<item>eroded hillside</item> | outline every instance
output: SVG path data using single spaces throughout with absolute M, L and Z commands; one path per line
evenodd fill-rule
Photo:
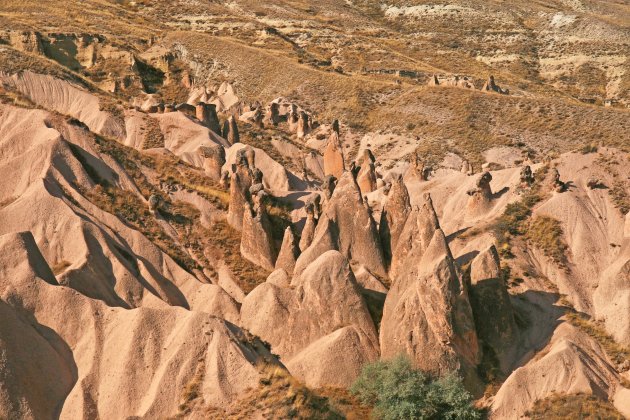
M 94 0 L 83 2 L 0 1 L 0 306 L 5 322 L 0 323 L 0 418 L 253 418 L 366 418 L 374 407 L 363 405 L 347 390 L 368 363 L 403 355 L 433 378 L 456 372 L 480 409 L 498 420 L 590 410 L 601 415 L 630 416 L 630 142 L 629 6 L 624 2 L 564 1 L 539 3 L 515 1 L 392 2 L 334 1 L 137 2 Z

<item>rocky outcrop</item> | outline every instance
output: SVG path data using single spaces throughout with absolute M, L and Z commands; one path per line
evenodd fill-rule
M 409 251 L 406 262 L 400 269 L 385 300 L 380 331 L 381 354 L 383 358 L 390 358 L 402 353 L 410 357 L 415 366 L 425 371 L 440 374 L 457 370 L 470 380 L 475 377 L 475 368 L 480 356 L 473 317 L 466 290 L 441 229 L 436 229 L 426 248 L 421 237 L 415 238 Z
M 368 270 L 378 276 L 386 277 L 385 263 L 377 229 L 368 206 L 364 200 L 357 184 L 351 172 L 345 172 L 342 176 L 325 206 L 317 226 L 311 246 L 302 253 L 296 263 L 296 274 L 300 273 L 323 252 L 333 249 L 338 250 L 345 256 L 360 264 L 364 265 Z
M 275 269 L 284 269 L 288 273 L 293 273 L 295 267 L 295 263 L 300 253 L 300 249 L 290 226 L 285 229 L 285 232 L 283 238 L 282 245 L 275 264 Z
M 230 145 L 240 142 L 240 138 L 237 124 L 235 119 L 232 115 L 224 122 L 223 126 L 222 137 L 227 140 Z
M 467 205 L 469 211 L 476 212 L 480 212 L 485 210 L 493 197 L 490 183 L 492 179 L 492 175 L 488 172 L 484 172 L 477 179 L 475 187 L 467 191 L 469 197 Z
M 203 166 L 204 170 L 209 177 L 218 182 L 221 178 L 222 168 L 226 161 L 225 149 L 219 144 L 211 146 L 202 146 L 200 149 L 203 159 L 204 157 Z
M 379 226 L 379 234 L 383 248 L 384 256 L 387 262 L 391 264 L 392 254 L 392 250 L 396 248 L 399 238 L 411 209 L 409 194 L 401 175 L 398 174 L 393 177 L 392 184 L 382 211 Z
M 297 136 L 299 139 L 303 139 L 310 130 L 309 116 L 303 111 L 301 111 L 298 118 L 296 132 Z
M 404 180 L 407 182 L 411 182 L 424 181 L 428 180 L 429 176 L 431 172 L 431 168 L 424 165 L 420 156 L 416 153 L 414 153 L 411 158 L 409 166 L 404 176 Z
M 317 220 L 315 216 L 315 207 L 313 202 L 308 202 L 305 206 L 306 213 L 307 215 L 305 224 L 302 230 L 301 237 L 299 243 L 299 248 L 301 252 L 308 248 L 311 244 L 313 240 L 317 224 Z
M 341 142 L 339 138 L 339 134 L 333 130 L 330 135 L 324 154 L 324 174 L 333 176 L 338 179 L 341 177 L 345 170 L 344 155 Z
M 518 419 L 523 417 L 536 401 L 544 399 L 557 393 L 568 394 L 582 393 L 612 400 L 618 383 L 617 374 L 608 362 L 606 354 L 599 344 L 583 332 L 567 323 L 562 323 L 555 331 L 544 351 L 524 366 L 514 371 L 502 385 L 493 400 L 490 415 L 490 419 Z
M 524 188 L 530 187 L 534 182 L 535 179 L 532 171 L 530 166 L 526 165 L 521 169 L 520 174 L 520 179 L 521 187 Z
M 0 236 L 0 254 L 3 279 L 0 285 L 0 353 L 3 357 L 0 379 L 0 418 L 12 419 L 87 418 L 96 413 L 104 418 L 117 419 L 130 417 L 165 418 L 177 412 L 183 388 L 194 381 L 204 392 L 204 400 L 211 405 L 227 404 L 237 398 L 249 387 L 256 387 L 260 378 L 256 365 L 263 362 L 277 363 L 261 342 L 234 325 L 204 310 L 186 310 L 166 304 L 132 309 L 107 304 L 100 299 L 90 298 L 67 286 L 59 285 L 31 234 L 23 232 Z M 198 289 L 201 295 L 206 295 L 204 285 Z
M 267 282 L 257 287 L 244 299 L 241 310 L 241 317 L 244 327 L 271 345 L 272 352 L 279 355 L 295 376 L 312 384 L 322 385 L 324 381 L 336 375 L 336 382 L 347 386 L 355 379 L 363 363 L 377 359 L 379 354 L 376 330 L 347 259 L 337 251 L 330 251 L 322 254 L 309 265 L 302 275 L 295 279 L 295 288 L 282 288 Z M 345 348 L 340 352 L 339 342 L 353 343 L 352 349 Z
M 232 168 L 232 172 L 230 176 L 230 198 L 227 217 L 228 224 L 236 229 L 241 230 L 245 212 L 248 209 L 250 201 L 249 189 L 252 185 L 252 174 L 246 159 L 242 156 Z
M 549 176 L 548 175 L 550 188 L 554 191 L 559 193 L 564 192 L 566 188 L 566 184 L 562 181 L 560 179 L 560 175 L 557 169 L 558 168 L 551 168 Z
M 469 176 L 474 174 L 474 170 L 472 164 L 466 160 L 463 160 L 461 168 L 461 173 L 465 174 Z
M 416 253 L 421 254 L 427 247 L 434 235 L 436 230 L 440 228 L 437 216 L 435 212 L 430 194 L 424 194 L 420 205 L 413 207 L 405 221 L 397 241 L 392 246 L 392 258 L 390 266 L 390 278 L 396 279 L 410 257 L 409 256 L 414 249 Z
M 43 55 L 44 51 L 42 41 L 42 37 L 40 33 L 32 31 L 11 31 L 9 34 L 9 42 L 12 47 L 19 51 Z
M 297 106 L 294 104 L 292 104 L 289 112 L 287 115 L 287 121 L 290 133 L 291 132 L 297 132 L 298 128 L 299 114 L 297 110 Z
M 485 92 L 491 92 L 508 95 L 509 94 L 509 90 L 505 89 L 503 89 L 496 84 L 495 81 L 494 76 L 490 75 L 488 79 L 483 86 L 481 90 Z
M 369 149 L 366 149 L 363 154 L 362 158 L 360 160 L 360 169 L 357 175 L 357 182 L 362 194 L 366 194 L 375 191 L 377 187 L 377 180 L 375 168 L 375 159 L 372 153 Z
M 156 194 L 152 194 L 148 199 L 149 209 L 152 214 L 154 214 L 158 213 L 163 203 L 163 201 L 162 197 Z
M 221 130 L 216 110 L 216 105 L 201 102 L 196 105 L 196 117 L 203 125 L 207 127 L 215 133 L 221 135 Z
M 268 271 L 273 271 L 275 268 L 275 263 L 277 256 L 277 250 L 272 235 L 272 228 L 267 213 L 265 204 L 266 194 L 263 190 L 253 195 L 253 206 L 246 209 L 243 215 L 240 250 L 241 254 L 244 258 Z M 261 184 L 255 184 L 252 188 L 256 186 Z
M 496 249 L 493 245 L 477 255 L 471 264 L 470 273 L 470 299 L 479 338 L 483 345 L 484 352 L 492 351 L 493 355 L 499 362 L 500 368 L 504 374 L 509 373 L 514 359 L 514 352 L 518 337 L 518 329 L 515 321 L 514 314 L 507 288 L 501 274 L 499 257 Z
M 265 114 L 264 121 L 265 124 L 268 124 L 272 126 L 277 126 L 280 120 L 279 111 L 279 107 L 278 103 L 274 102 L 273 102 L 271 103 L 270 103 Z
M 474 83 L 471 78 L 467 76 L 451 75 L 446 76 L 444 75 L 438 75 L 433 74 L 429 79 L 427 86 L 438 86 L 455 87 L 469 89 L 475 89 Z

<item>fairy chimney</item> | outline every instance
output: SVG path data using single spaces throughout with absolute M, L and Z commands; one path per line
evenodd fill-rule
M 224 123 L 223 128 L 223 132 L 222 134 L 223 138 L 227 140 L 230 145 L 232 145 L 239 142 L 240 140 L 237 123 L 233 115 L 231 115 Z
M 333 130 L 330 135 L 324 154 L 323 161 L 324 159 L 324 175 L 331 175 L 338 179 L 339 179 L 345 170 L 344 156 L 341 142 L 339 138 L 339 134 Z

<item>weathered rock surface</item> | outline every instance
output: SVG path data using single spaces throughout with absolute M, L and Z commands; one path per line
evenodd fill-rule
M 518 328 L 515 321 L 514 314 L 507 289 L 501 274 L 499 258 L 496 248 L 492 246 L 478 254 L 471 264 L 470 275 L 471 284 L 470 293 L 470 300 L 479 338 L 484 344 L 484 351 L 491 351 L 499 362 L 501 370 L 506 374 L 510 372 L 511 364 L 514 359 L 514 353 L 518 337 Z
M 244 212 L 242 226 L 240 250 L 242 256 L 253 263 L 269 271 L 273 271 L 278 253 L 272 235 L 272 228 L 263 201 L 264 191 L 261 191 L 254 200 L 254 206 L 247 208 Z
M 295 266 L 296 259 L 298 258 L 300 251 L 297 241 L 290 226 L 285 229 L 285 232 L 283 238 L 282 245 L 275 264 L 275 269 L 284 269 L 288 273 L 293 273 Z
M 362 194 L 367 194 L 376 190 L 377 186 L 377 180 L 375 168 L 375 159 L 372 153 L 369 149 L 366 149 L 359 163 L 360 169 L 357 175 L 357 182 Z
M 196 117 L 203 125 L 207 127 L 215 133 L 221 135 L 221 130 L 216 110 L 216 105 L 201 102 L 196 105 Z
M 204 159 L 203 166 L 205 171 L 209 177 L 216 181 L 220 181 L 223 166 L 225 163 L 225 149 L 220 145 L 216 145 L 212 146 L 204 146 L 201 148 L 201 152 Z
M 164 305 L 157 309 L 143 308 L 132 310 L 107 306 L 100 300 L 91 299 L 57 283 L 30 233 L 0 235 L 1 262 L 0 311 L 3 320 L 0 324 L 0 353 L 6 355 L 0 378 L 0 417 L 7 418 L 88 418 L 96 414 L 107 418 L 146 417 L 167 417 L 177 414 L 182 390 L 199 374 L 198 385 L 206 401 L 216 404 L 225 404 L 237 397 L 248 387 L 257 387 L 259 376 L 256 364 L 266 360 L 273 362 L 273 358 L 259 340 L 249 340 L 239 328 L 206 313 L 189 311 Z
M 339 180 L 345 170 L 344 155 L 342 146 L 339 135 L 336 131 L 332 131 L 329 138 L 324 154 L 324 175 L 332 175 Z
M 295 371 L 289 370 L 299 378 L 314 383 L 321 383 L 335 372 L 339 375 L 338 382 L 346 384 L 355 379 L 360 364 L 378 358 L 378 341 L 375 327 L 346 258 L 337 251 L 327 251 L 311 263 L 301 276 L 294 280 L 295 288 L 282 288 L 267 282 L 254 289 L 243 301 L 241 312 L 242 325 L 271 345 L 272 352 L 279 355 L 284 363 L 293 367 Z M 352 342 L 355 348 L 346 355 L 334 354 L 338 342 Z M 315 359 L 308 355 L 317 355 L 323 359 Z M 335 332 L 348 327 L 348 331 Z
M 384 256 L 387 262 L 391 264 L 392 256 L 392 250 L 396 249 L 397 243 L 411 209 L 409 194 L 407 189 L 401 176 L 397 175 L 393 179 L 381 216 L 379 227 L 379 233 L 383 248 Z
M 538 400 L 546 398 L 556 393 L 571 394 L 581 393 L 592 394 L 606 399 L 614 397 L 618 381 L 616 372 L 608 362 L 605 353 L 595 341 L 573 326 L 563 322 L 555 331 L 550 342 L 538 358 L 532 360 L 524 366 L 514 371 L 497 392 L 492 405 L 491 419 L 518 419 Z
M 475 377 L 474 368 L 479 361 L 480 356 L 473 317 L 466 290 L 451 254 L 442 231 L 438 228 L 426 248 L 421 239 L 417 237 L 408 253 L 405 266 L 401 267 L 385 300 L 380 331 L 381 353 L 383 358 L 391 358 L 401 353 L 407 354 L 418 368 L 435 373 L 444 373 L 449 371 L 458 370 L 468 378 Z
M 241 230 L 245 213 L 250 202 L 249 189 L 252 183 L 251 172 L 247 163 L 241 159 L 240 162 L 233 166 L 232 172 L 230 176 L 230 198 L 227 216 L 228 223 L 235 229 Z
M 237 124 L 235 118 L 231 115 L 223 124 L 222 136 L 228 141 L 229 145 L 232 145 L 239 142 L 240 138 Z
M 392 257 L 390 267 L 390 278 L 396 279 L 400 270 L 406 263 L 414 247 L 420 256 L 428 246 L 436 230 L 440 228 L 438 219 L 433 206 L 432 200 L 429 194 L 425 194 L 422 198 L 421 204 L 412 208 L 406 219 L 402 221 L 405 224 L 399 230 L 398 238 L 395 244 L 391 246 Z M 400 191 L 402 192 L 404 201 L 404 191 Z M 401 214 L 405 214 L 404 210 Z
M 296 263 L 295 273 L 299 274 L 323 252 L 334 249 L 339 251 L 347 257 L 363 265 L 374 274 L 382 277 L 386 277 L 385 262 L 377 229 L 368 207 L 362 197 L 358 186 L 351 172 L 345 172 L 335 188 L 321 216 L 314 234 L 314 238 L 309 248 L 303 251 Z

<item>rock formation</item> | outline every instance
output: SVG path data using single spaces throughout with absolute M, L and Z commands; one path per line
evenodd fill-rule
M 232 145 L 239 142 L 240 140 L 237 123 L 235 118 L 231 115 L 224 123 L 223 126 L 222 137 L 227 140 L 230 145 Z
M 266 194 L 263 190 L 258 192 L 251 198 L 254 204 L 250 207 L 246 208 L 243 215 L 240 250 L 242 256 L 251 262 L 269 271 L 273 271 L 275 267 L 275 263 L 277 256 L 277 250 L 272 235 L 272 228 L 267 213 L 265 204 Z
M 206 173 L 211 178 L 216 181 L 220 181 L 222 174 L 222 168 L 226 161 L 225 150 L 222 146 L 217 144 L 212 146 L 201 146 L 201 152 L 203 159 L 204 157 L 203 167 Z
M 216 111 L 216 105 L 201 102 L 196 105 L 196 118 L 205 126 L 217 134 L 221 136 L 221 130 L 218 117 Z
M 560 180 L 560 175 L 557 169 L 558 168 L 551 168 L 549 176 L 551 189 L 559 193 L 565 191 L 566 186 L 564 182 Z
M 148 202 L 150 211 L 154 214 L 159 211 L 163 201 L 162 197 L 158 195 L 154 194 L 152 194 L 149 198 Z
M 341 142 L 338 133 L 333 130 L 330 135 L 324 154 L 324 175 L 331 175 L 338 179 L 341 177 L 345 170 L 344 155 Z
M 378 276 L 386 277 L 385 263 L 377 229 L 368 207 L 351 172 L 344 172 L 329 200 L 325 203 L 323 211 L 314 234 L 312 245 L 302 253 L 296 263 L 296 274 L 300 273 L 321 253 L 331 249 L 339 250 L 343 255 L 364 266 L 371 272 Z
M 556 394 L 576 394 L 581 393 L 597 396 L 604 399 L 613 399 L 617 385 L 617 374 L 608 362 L 606 354 L 599 344 L 583 332 L 567 323 L 562 323 L 554 332 L 544 352 L 523 367 L 516 369 L 503 384 L 494 398 L 491 411 L 491 419 L 521 419 L 537 400 L 541 400 Z
M 421 181 L 427 181 L 431 172 L 431 168 L 424 165 L 418 153 L 414 153 L 411 158 L 409 167 L 405 173 L 404 178 L 405 182 Z
M 337 179 L 336 177 L 331 175 L 327 175 L 324 179 L 322 184 L 321 189 L 324 195 L 325 200 L 329 200 L 332 196 L 334 191 L 337 184 Z
M 317 225 L 316 210 L 314 203 L 310 201 L 306 203 L 305 208 L 307 216 L 305 224 L 302 230 L 301 237 L 299 243 L 299 248 L 301 252 L 308 248 L 311 244 L 315 233 L 315 229 Z
M 534 183 L 535 179 L 530 166 L 526 165 L 521 169 L 520 176 L 520 180 L 521 186 L 522 188 L 526 188 L 530 186 Z
M 250 200 L 249 190 L 252 185 L 252 174 L 246 159 L 241 155 L 241 159 L 233 166 L 230 178 L 230 198 L 227 217 L 228 223 L 235 229 L 241 230 L 245 212 L 249 206 Z
M 297 110 L 297 106 L 294 104 L 292 104 L 289 112 L 287 115 L 287 122 L 289 127 L 289 131 L 292 132 L 297 132 L 298 128 L 299 114 Z
M 298 119 L 296 132 L 297 136 L 299 139 L 303 139 L 310 130 L 310 127 L 308 113 L 307 115 L 305 111 L 301 111 L 300 110 Z
M 289 273 L 293 273 L 295 267 L 295 263 L 300 253 L 300 249 L 290 226 L 285 229 L 281 248 L 275 264 L 275 270 L 282 269 Z
M 375 159 L 372 153 L 368 148 L 364 152 L 359 164 L 360 164 L 360 169 L 357 175 L 357 182 L 362 193 L 362 194 L 366 194 L 375 191 L 377 187 L 377 180 L 375 168 Z
M 393 178 L 391 187 L 388 193 L 386 201 L 382 211 L 379 226 L 379 234 L 383 248 L 384 256 L 387 262 L 391 264 L 392 254 L 392 250 L 396 249 L 397 243 L 411 209 L 409 194 L 401 175 L 397 174 Z
M 484 352 L 491 351 L 499 362 L 500 368 L 504 374 L 508 374 L 514 361 L 514 352 L 518 337 L 518 329 L 515 321 L 514 314 L 507 288 L 501 274 L 499 258 L 496 248 L 492 245 L 477 255 L 471 264 L 470 273 L 471 286 L 470 291 L 470 300 L 479 338 L 484 344 Z
M 327 379 L 337 376 L 333 383 L 348 386 L 357 376 L 363 364 L 378 358 L 378 340 L 375 327 L 348 262 L 337 250 L 324 253 L 314 260 L 295 281 L 295 288 L 281 288 L 266 282 L 256 288 L 244 299 L 241 310 L 242 323 L 248 330 L 270 344 L 272 352 L 279 355 L 292 374 L 314 386 L 322 386 Z M 340 351 L 339 341 L 353 344 L 352 350 Z M 318 363 L 324 359 L 328 363 Z
M 466 160 L 463 160 L 461 169 L 461 173 L 465 174 L 469 176 L 474 174 L 474 172 L 472 164 Z
M 493 92 L 506 95 L 509 94 L 509 90 L 500 88 L 495 82 L 494 76 L 490 75 L 488 79 L 483 86 L 481 90 L 485 92 Z
M 410 357 L 415 366 L 425 371 L 437 374 L 458 370 L 463 374 L 466 380 L 474 380 L 476 367 L 480 356 L 472 312 L 465 287 L 461 279 L 442 230 L 438 228 L 434 233 L 428 245 L 423 244 L 424 237 L 414 238 L 405 263 L 400 269 L 385 300 L 380 331 L 381 354 L 383 358 L 391 358 L 402 353 Z
M 391 253 L 392 257 L 390 267 L 390 278 L 396 279 L 408 260 L 410 252 L 415 248 L 419 254 L 426 248 L 433 237 L 436 230 L 440 228 L 438 219 L 433 206 L 431 197 L 428 193 L 423 195 L 422 200 L 419 206 L 414 206 L 409 213 L 401 229 L 395 244 L 391 241 Z
M 470 196 L 467 205 L 468 209 L 477 213 L 485 210 L 493 197 L 490 183 L 492 179 L 492 175 L 488 172 L 484 172 L 477 179 L 475 187 L 468 190 L 467 193 Z
M 274 102 L 271 102 L 268 107 L 265 116 L 264 120 L 265 124 L 268 124 L 272 126 L 277 126 L 280 120 L 279 113 L 279 107 L 278 103 Z

